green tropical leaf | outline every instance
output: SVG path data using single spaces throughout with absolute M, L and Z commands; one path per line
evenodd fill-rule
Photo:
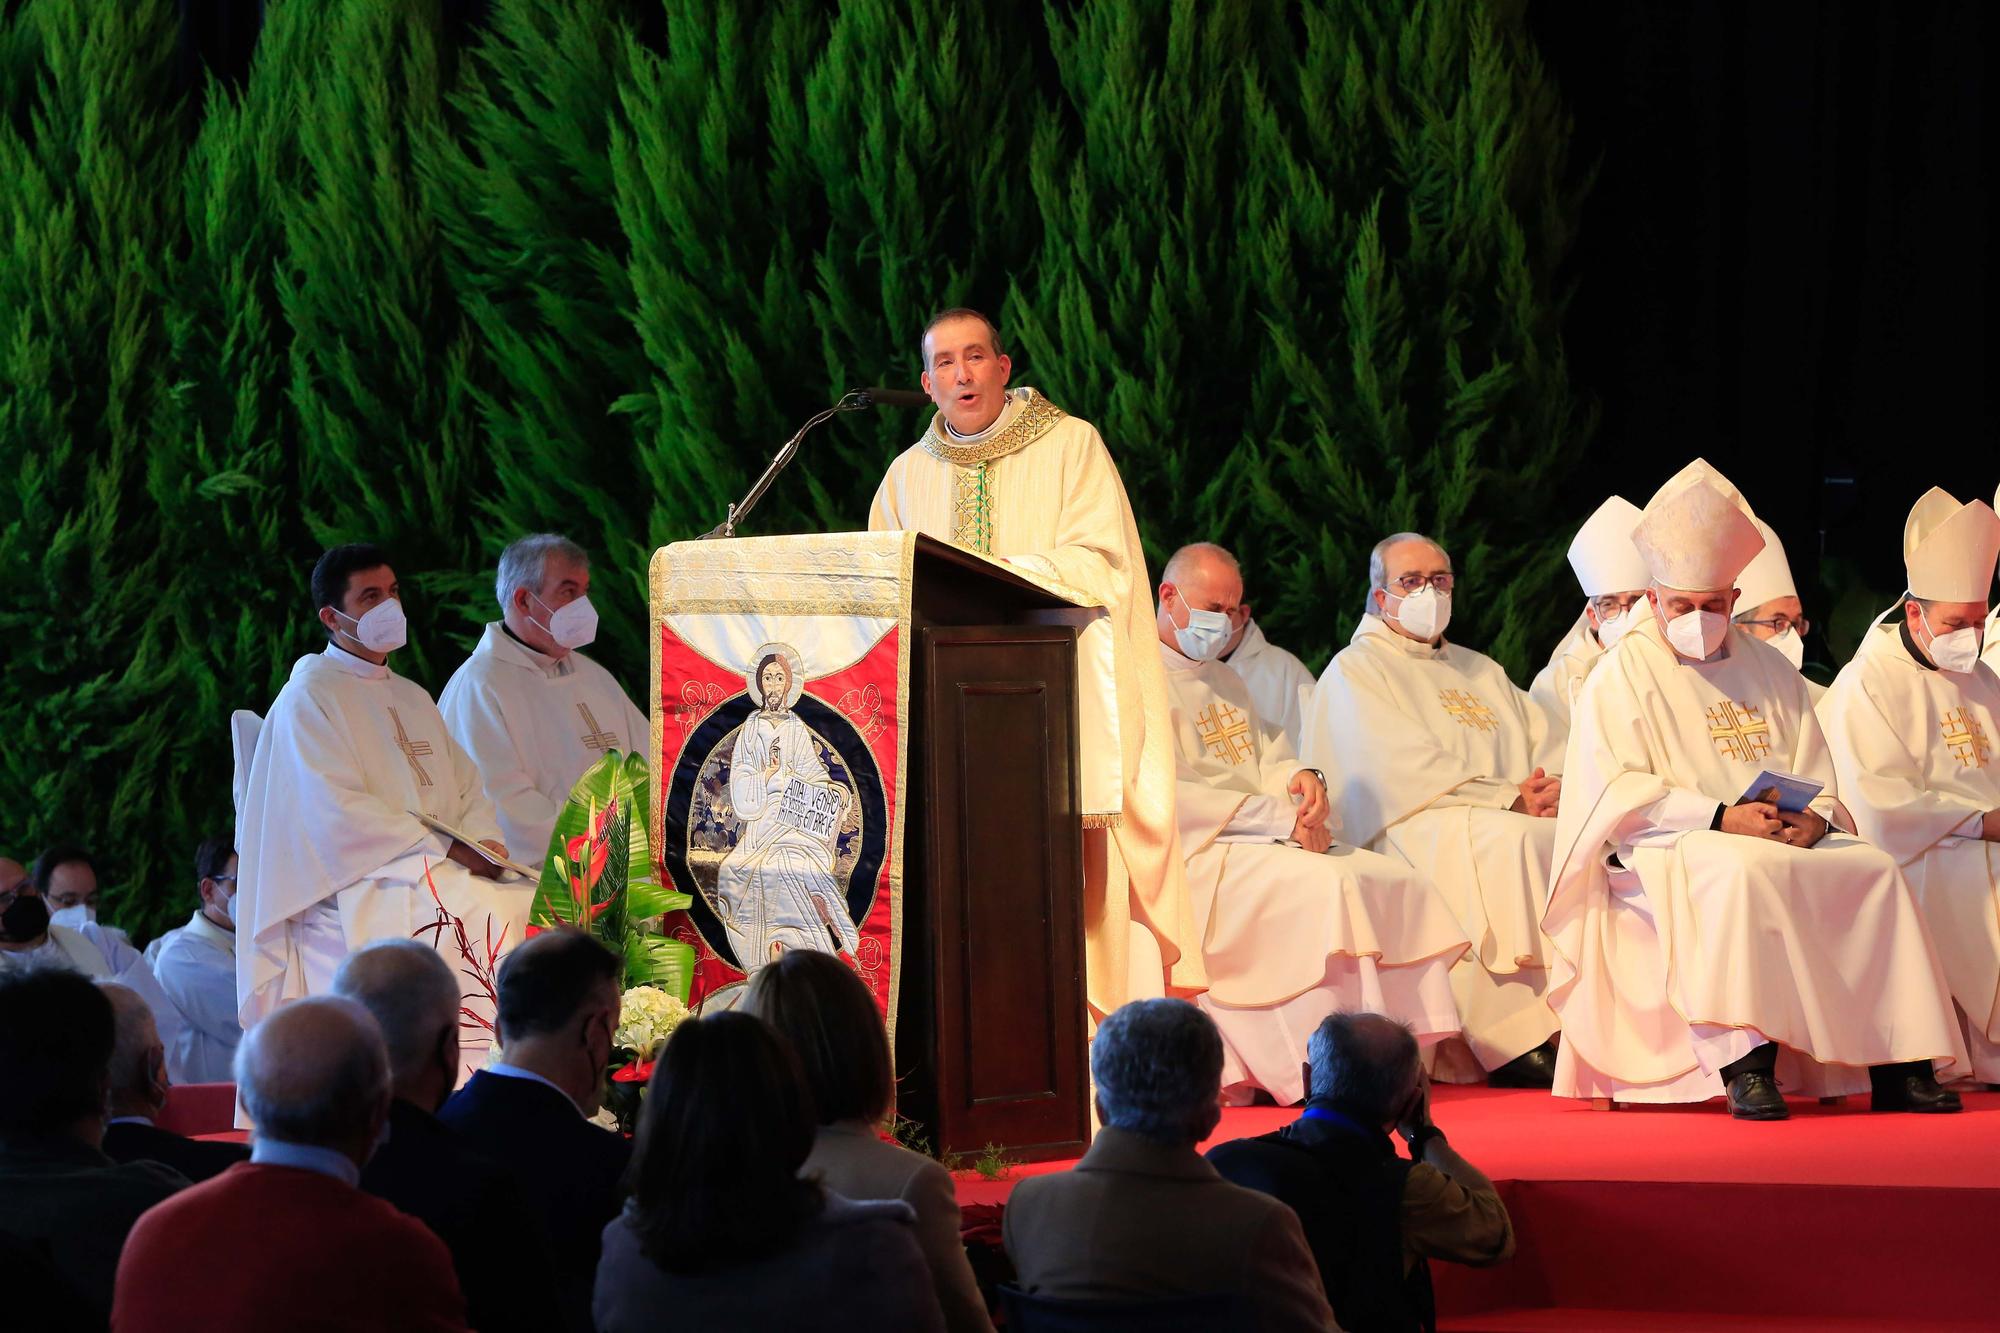
M 689 997 L 695 964 L 695 950 L 683 941 L 667 936 L 632 934 L 625 939 L 626 985 L 654 985 L 685 1003 Z

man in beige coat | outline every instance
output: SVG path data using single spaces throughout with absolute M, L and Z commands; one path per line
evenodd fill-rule
M 1273 1198 L 1230 1184 L 1197 1153 L 1197 1146 L 1220 1122 L 1217 1088 L 1223 1057 L 1221 1038 L 1206 1014 L 1182 1000 L 1158 999 L 1129 1003 L 1103 1021 L 1090 1054 L 1102 1130 L 1073 1171 L 1025 1179 L 1014 1191 L 1004 1217 L 1005 1244 L 1026 1293 L 1067 1300 L 1131 1302 L 1223 1293 L 1236 1295 L 1241 1324 L 1270 1332 L 1335 1329 L 1318 1270 L 1294 1211 Z

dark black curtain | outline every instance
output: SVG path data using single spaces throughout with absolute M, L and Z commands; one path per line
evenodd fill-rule
M 2000 471 L 1986 387 L 1987 136 L 1982 81 L 1990 19 L 1982 3 L 1615 3 L 1545 0 L 1529 12 L 1538 41 L 1576 117 L 1578 162 L 1600 168 L 1581 223 L 1566 341 L 1577 383 L 1600 397 L 1604 419 L 1587 467 L 1572 483 L 1582 506 L 1616 490 L 1641 505 L 1659 482 L 1698 453 L 1730 474 L 1783 539 L 1812 616 L 1826 624 L 1839 608 L 1834 661 L 1844 656 L 1864 607 L 1901 589 L 1900 532 L 1910 504 L 1931 484 L 1990 502 Z

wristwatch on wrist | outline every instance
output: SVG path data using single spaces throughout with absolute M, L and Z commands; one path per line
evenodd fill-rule
M 1413 1134 L 1406 1137 L 1410 1158 L 1414 1161 L 1422 1161 L 1429 1142 L 1434 1139 L 1445 1139 L 1444 1132 L 1434 1124 L 1426 1124 Z

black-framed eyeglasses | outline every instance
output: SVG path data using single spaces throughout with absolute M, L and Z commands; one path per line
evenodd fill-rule
M 237 881 L 237 876 L 233 875 L 212 875 L 207 877 L 211 882 L 220 884 L 221 883 L 235 884 Z
M 1450 594 L 1456 580 L 1453 574 L 1447 572 L 1431 575 L 1413 573 L 1404 575 L 1392 581 L 1393 586 L 1404 596 L 1413 595 L 1427 585 L 1432 587 L 1442 594 Z
M 1644 592 L 1616 595 L 1601 595 L 1590 600 L 1590 605 L 1601 619 L 1607 619 L 1624 613 L 1644 598 Z
M 1752 626 L 1769 629 L 1774 635 L 1783 633 L 1788 628 L 1794 630 L 1802 637 L 1809 633 L 1811 624 L 1809 619 L 1802 617 L 1795 620 L 1782 614 L 1771 618 L 1738 620 L 1736 623 L 1743 626 Z

